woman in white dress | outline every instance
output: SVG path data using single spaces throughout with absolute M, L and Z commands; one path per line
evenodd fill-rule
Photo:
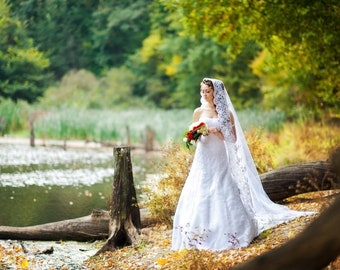
M 191 168 L 180 197 L 174 218 L 172 241 L 172 250 L 189 249 L 205 249 L 217 251 L 247 246 L 257 236 L 263 231 L 278 224 L 313 212 L 300 212 L 291 210 L 285 206 L 274 203 L 268 197 L 263 188 L 240 125 L 238 118 L 222 81 L 215 79 L 205 78 L 201 83 L 201 106 L 193 112 L 193 124 L 204 122 L 208 127 L 209 135 L 201 136 L 197 142 L 195 154 Z

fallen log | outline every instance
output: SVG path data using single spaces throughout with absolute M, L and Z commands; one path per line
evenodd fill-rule
M 94 210 L 90 215 L 82 217 L 55 222 L 38 225 L 22 227 L 0 226 L 0 239 L 31 240 L 56 241 L 61 240 L 90 241 L 107 239 L 109 232 L 109 226 L 110 216 L 108 211 L 102 210 Z M 143 227 L 150 226 L 153 222 L 153 220 L 145 209 L 140 209 L 141 217 L 141 222 Z
M 335 168 L 332 168 L 328 162 L 324 161 L 318 161 L 314 162 L 304 163 L 282 167 L 277 169 L 260 175 L 260 177 L 264 189 L 272 201 L 279 201 L 292 196 L 304 193 L 315 191 L 328 190 L 337 188 L 337 178 L 335 172 Z
M 26 227 L 20 227 L 0 226 L 0 239 L 35 240 L 65 240 L 88 241 L 100 239 L 107 239 L 109 232 L 109 225 L 110 217 L 108 211 L 100 210 L 94 210 L 91 215 L 83 217 L 56 222 Z M 336 176 L 333 169 L 330 167 L 328 162 L 316 162 L 304 163 L 283 167 L 261 175 L 260 176 L 264 188 L 270 198 L 274 201 L 279 201 L 292 196 L 312 191 L 335 189 L 337 188 Z M 149 214 L 146 209 L 140 209 L 141 219 L 141 226 L 144 227 L 148 226 L 155 222 Z

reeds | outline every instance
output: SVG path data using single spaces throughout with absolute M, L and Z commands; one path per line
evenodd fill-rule
M 6 129 L 5 133 L 8 135 L 15 135 L 28 136 L 29 132 L 29 126 L 30 120 L 34 125 L 34 131 L 36 138 L 70 140 L 75 139 L 79 140 L 98 141 L 111 141 L 119 143 L 126 143 L 129 137 L 132 143 L 143 142 L 146 128 L 151 128 L 155 134 L 155 141 L 159 144 L 167 143 L 171 141 L 178 142 L 182 142 L 182 135 L 191 123 L 192 119 L 192 110 L 188 109 L 167 110 L 148 108 L 112 109 L 112 110 L 61 108 L 41 109 L 37 106 L 29 105 L 25 103 L 16 103 L 9 101 L 1 100 L 0 105 L 0 116 L 6 120 Z M 246 110 L 239 112 L 240 121 L 244 129 L 260 127 L 266 130 L 277 131 L 282 127 L 285 119 L 283 113 L 279 111 L 271 111 L 267 112 L 256 110 Z

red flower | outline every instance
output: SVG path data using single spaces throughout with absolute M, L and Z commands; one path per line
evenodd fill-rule
M 203 122 L 202 122 L 195 126 L 191 129 L 189 131 L 185 132 L 183 140 L 185 142 L 186 146 L 189 149 L 192 144 L 193 146 L 192 141 L 198 142 L 197 141 L 201 135 L 205 135 L 204 136 L 208 135 L 208 129 L 207 125 Z

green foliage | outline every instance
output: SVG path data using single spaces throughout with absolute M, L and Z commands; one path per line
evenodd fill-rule
M 48 88 L 45 92 L 43 97 L 40 100 L 40 106 L 45 107 L 59 107 L 82 108 L 86 108 L 90 107 L 91 101 L 93 98 L 93 94 L 99 86 L 99 82 L 95 75 L 88 71 L 84 70 L 80 70 L 78 71 L 71 71 L 64 76 L 63 77 L 59 85 Z
M 52 86 L 42 100 L 43 105 L 53 106 L 52 96 L 56 96 L 66 104 L 77 108 L 96 108 L 133 107 L 145 104 L 167 109 L 195 107 L 199 104 L 198 87 L 203 77 L 215 77 L 224 81 L 235 106 L 241 109 L 261 104 L 265 109 L 280 109 L 290 118 L 316 118 L 325 113 L 340 112 L 339 45 L 339 11 L 336 0 L 324 1 L 293 1 L 285 0 L 263 1 L 242 1 L 232 0 L 220 1 L 213 4 L 207 0 L 185 0 L 181 1 L 147 0 L 110 1 L 94 0 L 75 1 L 55 0 L 13 0 L 0 3 L 0 33 L 2 37 L 0 44 L 0 72 L 1 76 L 0 95 L 15 100 L 24 99 L 32 103 L 46 90 L 48 78 Z M 65 86 L 65 78 L 80 76 L 82 70 L 88 70 L 84 75 L 92 90 L 87 90 L 78 83 L 69 82 Z M 59 89 L 65 96 L 58 94 Z M 47 69 L 53 77 L 47 75 Z M 69 87 L 74 83 L 78 87 Z
M 79 69 L 92 66 L 95 53 L 92 47 L 92 40 L 91 29 L 93 22 L 92 14 L 98 4 L 98 0 L 69 1 L 61 0 L 50 0 L 46 1 L 30 0 L 23 1 L 19 0 L 11 0 L 11 7 L 15 15 L 23 22 L 25 22 L 27 34 L 32 38 L 41 50 L 48 55 L 51 63 L 50 69 L 56 79 L 60 79 L 64 74 L 73 69 Z
M 265 73 L 263 80 L 267 81 L 267 75 L 283 75 L 284 81 L 278 80 L 270 90 L 274 92 L 282 87 L 284 96 L 289 97 L 293 101 L 286 105 L 287 110 L 296 103 L 301 103 L 313 110 L 317 108 L 325 109 L 331 107 L 339 111 L 340 79 L 339 73 L 340 27 L 340 12 L 337 0 L 325 1 L 262 1 L 243 1 L 231 0 L 219 2 L 212 5 L 208 0 L 166 1 L 160 0 L 170 11 L 179 13 L 178 18 L 186 27 L 186 32 L 190 35 L 194 33 L 199 36 L 203 34 L 212 38 L 223 44 L 229 44 L 229 51 L 236 55 L 240 52 L 245 42 L 254 40 L 266 50 L 270 59 L 264 67 Z M 270 104 L 275 107 L 275 102 Z
M 164 16 L 164 21 L 153 20 L 153 29 L 149 37 L 145 39 L 141 48 L 136 54 L 129 58 L 127 65 L 138 77 L 139 83 L 142 87 L 140 92 L 164 108 L 196 107 L 199 103 L 199 84 L 204 77 L 217 77 L 224 80 L 228 89 L 232 89 L 235 101 L 240 108 L 256 104 L 261 96 L 259 91 L 258 80 L 256 76 L 251 73 L 250 65 L 251 61 L 256 55 L 258 48 L 253 44 L 247 43 L 242 54 L 234 59 L 226 54 L 228 45 L 220 45 L 208 38 L 201 36 L 194 37 L 181 35 L 182 27 L 178 22 L 178 18 L 168 13 L 159 6 L 154 3 L 152 8 L 154 17 Z
M 93 45 L 95 64 L 101 68 L 101 69 L 109 67 L 119 66 L 123 64 L 127 58 L 127 56 L 134 53 L 136 49 L 140 47 L 143 40 L 148 34 L 150 26 L 149 16 L 150 12 L 148 8 L 149 4 L 153 1 L 149 0 L 127 0 L 123 1 L 116 0 L 112 1 L 100 1 L 97 10 L 93 10 L 93 24 L 92 28 L 93 36 Z
M 82 109 L 104 109 L 116 107 L 123 108 L 130 106 L 135 106 L 139 107 L 144 105 L 143 100 L 133 96 L 132 92 L 135 81 L 134 77 L 128 69 L 124 68 L 114 68 L 109 71 L 103 76 L 101 78 L 97 78 L 94 74 L 87 70 L 71 71 L 64 75 L 59 85 L 48 88 L 40 100 L 40 106 L 45 107 L 64 107 Z
M 7 6 L 5 1 L 0 1 L 0 31 L 1 35 L 0 46 L 0 72 L 1 76 L 0 87 L 0 96 L 6 98 L 10 98 L 15 101 L 20 100 L 25 100 L 29 102 L 33 102 L 42 94 L 47 81 L 48 77 L 45 71 L 49 64 L 49 60 L 45 58 L 44 54 L 35 47 L 34 48 L 32 39 L 27 37 L 23 24 L 18 20 L 12 17 L 8 6 Z
M 93 0 L 72 1 L 58 0 L 39 1 L 35 0 L 12 0 L 12 9 L 22 22 L 26 22 L 26 29 L 29 36 L 34 40 L 41 50 L 48 54 L 51 64 L 51 70 L 58 80 L 71 70 L 87 69 L 99 75 L 103 70 L 116 66 L 119 66 L 123 64 L 127 56 L 135 51 L 140 45 L 143 39 L 147 36 L 149 28 L 149 15 L 148 6 L 150 0 L 109 1 Z

